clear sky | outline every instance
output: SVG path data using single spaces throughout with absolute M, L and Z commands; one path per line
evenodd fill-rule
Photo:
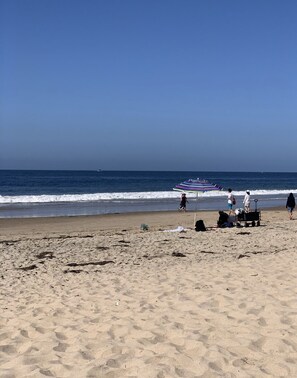
M 152 170 L 276 171 L 297 171 L 297 0 L 82 0 L 0 0 L 0 169 L 73 169 Z

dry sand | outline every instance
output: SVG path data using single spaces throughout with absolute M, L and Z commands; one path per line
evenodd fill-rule
M 261 227 L 222 229 L 211 228 L 203 233 L 193 231 L 193 213 L 157 213 L 86 217 L 0 220 L 0 281 L 1 285 L 0 344 L 0 378 L 25 377 L 210 377 L 297 377 L 297 266 L 296 261 L 297 221 L 289 221 L 285 210 L 262 211 Z M 216 211 L 198 214 L 207 226 L 215 226 L 217 217 Z M 189 228 L 185 233 L 163 232 L 180 226 Z M 140 231 L 141 222 L 149 225 L 149 231 Z

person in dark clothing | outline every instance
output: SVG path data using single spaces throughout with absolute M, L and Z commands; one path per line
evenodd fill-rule
M 289 213 L 290 218 L 288 219 L 292 220 L 293 218 L 293 213 L 295 206 L 295 199 L 293 193 L 290 193 L 287 199 L 286 207 Z
M 222 211 L 219 211 L 219 218 L 217 222 L 217 226 L 220 228 L 230 227 L 231 225 L 229 221 L 229 215 L 226 213 Z
M 183 193 L 181 199 L 179 211 L 180 210 L 186 211 L 186 205 L 188 201 L 185 193 Z

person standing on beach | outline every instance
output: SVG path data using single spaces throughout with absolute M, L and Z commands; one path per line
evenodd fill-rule
M 229 216 L 233 211 L 233 205 L 237 204 L 236 203 L 236 201 L 234 195 L 232 194 L 232 190 L 230 187 L 228 190 L 227 202 L 229 211 Z
M 185 193 L 183 193 L 181 197 L 180 207 L 179 210 L 186 211 L 186 205 L 188 201 Z
M 250 212 L 250 191 L 247 190 L 245 196 L 243 200 L 244 210 L 246 213 Z
M 289 219 L 292 220 L 293 218 L 293 213 L 295 206 L 295 199 L 293 193 L 290 193 L 287 199 L 286 207 L 289 213 Z

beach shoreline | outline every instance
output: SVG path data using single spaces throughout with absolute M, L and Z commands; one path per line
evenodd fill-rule
M 0 225 L 1 235 L 32 235 L 33 231 L 35 235 L 45 233 L 62 233 L 85 232 L 118 231 L 117 230 L 133 231 L 140 230 L 142 224 L 147 225 L 150 231 L 162 228 L 175 228 L 179 226 L 185 227 L 193 227 L 195 214 L 198 218 L 197 212 L 189 212 L 183 213 L 175 211 L 169 212 L 165 212 L 150 212 L 136 213 L 114 214 L 75 216 L 48 217 L 28 218 L 6 218 L 0 219 Z M 200 212 L 198 217 L 212 218 L 214 212 Z
M 74 230 L 79 231 L 83 229 L 92 231 L 109 230 L 115 230 L 120 228 L 133 229 L 139 229 L 142 224 L 146 224 L 150 227 L 165 227 L 176 226 L 193 227 L 194 223 L 194 219 L 201 219 L 205 221 L 208 227 L 215 227 L 218 216 L 218 211 L 210 210 L 204 211 L 189 211 L 185 212 L 175 211 L 167 211 L 135 212 L 112 214 L 86 215 L 49 217 L 7 218 L 0 218 L 0 226 L 1 234 L 4 234 L 24 232 L 31 233 L 32 229 L 47 232 L 62 232 L 71 232 Z M 276 214 L 280 214 L 284 215 L 283 219 L 286 219 L 287 210 L 279 206 L 260 210 L 261 215 L 267 214 L 268 218 Z
M 11 219 L 0 219 L 0 281 L 1 287 L 0 304 L 2 309 L 0 319 L 0 373 L 1 377 L 131 377 L 231 377 L 295 377 L 297 373 L 297 340 L 296 331 L 297 291 L 296 287 L 297 269 L 295 249 L 297 238 L 295 230 L 297 220 L 289 221 L 287 212 L 282 208 L 262 211 L 261 227 L 216 229 L 217 211 L 195 212 L 161 212 L 74 217 Z M 208 232 L 196 232 L 193 227 L 195 214 L 208 228 Z M 185 227 L 183 232 L 170 232 L 179 226 Z M 142 231 L 140 224 L 148 224 L 148 231 Z

